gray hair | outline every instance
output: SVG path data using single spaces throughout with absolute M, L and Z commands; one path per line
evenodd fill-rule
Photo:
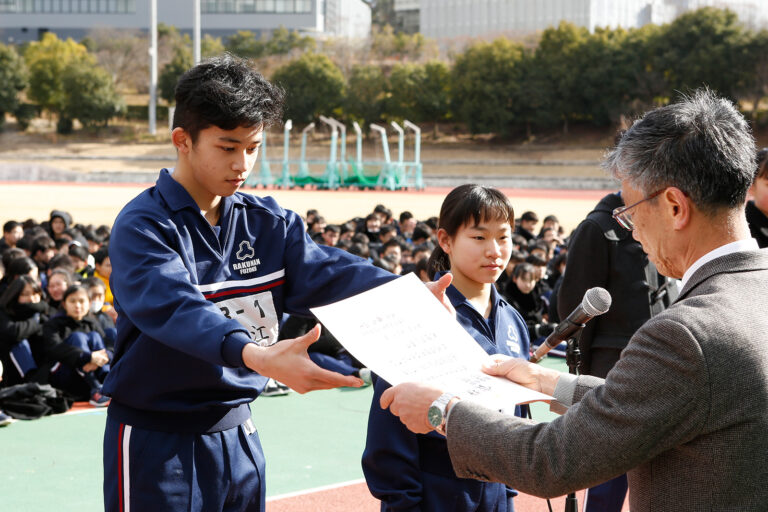
M 607 154 L 602 167 L 616 179 L 623 181 L 647 195 L 669 186 L 677 187 L 686 194 L 701 211 L 713 213 L 723 207 L 732 208 L 743 207 L 748 190 L 754 178 L 756 146 L 748 124 L 731 102 L 704 88 L 698 90 L 691 96 L 683 96 L 681 101 L 649 111 L 626 131 L 614 149 Z

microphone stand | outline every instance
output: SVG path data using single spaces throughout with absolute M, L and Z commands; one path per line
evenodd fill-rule
M 578 340 L 580 336 L 581 330 L 580 328 L 573 336 L 567 340 L 566 357 L 566 362 L 569 368 L 569 373 L 575 375 L 579 375 L 579 365 L 581 361 L 581 356 L 578 344 Z M 578 501 L 575 492 L 572 492 L 567 495 L 565 502 L 565 512 L 578 512 Z

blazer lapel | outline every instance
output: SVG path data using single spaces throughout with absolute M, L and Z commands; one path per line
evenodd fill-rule
M 768 250 L 754 250 L 752 251 L 744 251 L 732 253 L 719 257 L 706 263 L 697 269 L 682 289 L 676 302 L 681 300 L 687 296 L 690 292 L 700 284 L 716 274 L 748 271 L 762 269 L 768 269 Z

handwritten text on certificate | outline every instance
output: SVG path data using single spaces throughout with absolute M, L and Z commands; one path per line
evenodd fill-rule
M 551 400 L 552 397 L 530 390 L 502 378 L 489 376 L 481 371 L 481 366 L 489 357 L 483 350 L 414 274 L 409 274 L 378 287 L 330 305 L 312 308 L 312 312 L 349 352 L 369 368 L 393 385 L 410 381 L 430 384 L 491 408 L 512 412 L 514 405 L 540 400 Z

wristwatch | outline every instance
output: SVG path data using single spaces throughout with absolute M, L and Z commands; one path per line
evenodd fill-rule
M 431 426 L 435 428 L 441 434 L 445 435 L 445 426 L 446 410 L 448 403 L 456 396 L 451 393 L 444 393 L 434 401 L 428 410 L 428 420 Z

